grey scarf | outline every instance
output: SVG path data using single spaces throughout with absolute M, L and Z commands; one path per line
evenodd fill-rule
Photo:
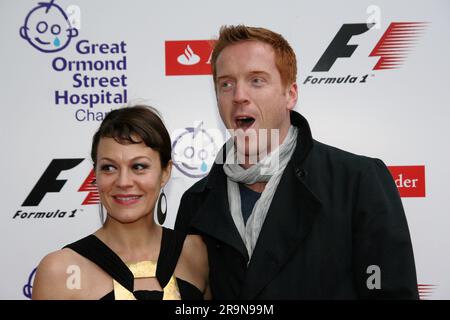
M 231 213 L 235 224 L 247 249 L 249 255 L 249 259 L 251 259 L 257 240 L 272 200 L 284 170 L 292 155 L 295 149 L 297 138 L 298 130 L 295 126 L 290 126 L 288 133 L 282 144 L 263 159 L 246 170 L 234 161 L 229 161 L 231 156 L 236 160 L 236 153 L 235 148 L 228 149 L 227 160 L 223 166 L 224 171 L 228 178 L 227 183 L 228 199 Z M 238 183 L 252 184 L 258 182 L 267 182 L 263 192 L 254 207 L 246 225 L 244 223 L 241 208 L 241 201 L 239 187 Z M 232 143 L 232 137 L 226 144 Z

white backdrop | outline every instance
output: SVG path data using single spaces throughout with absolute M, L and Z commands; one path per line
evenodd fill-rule
M 91 170 L 90 151 L 91 138 L 105 112 L 129 103 L 143 102 L 160 109 L 174 142 L 174 159 L 177 163 L 166 191 L 170 215 L 164 224 L 172 228 L 182 193 L 209 170 L 210 163 L 226 132 L 218 116 L 208 61 L 210 51 L 207 40 L 215 39 L 222 24 L 243 24 L 267 27 L 284 35 L 297 53 L 299 66 L 298 78 L 300 98 L 296 109 L 309 120 L 314 137 L 320 141 L 352 152 L 380 158 L 391 168 L 400 190 L 412 237 L 421 298 L 450 299 L 449 208 L 450 151 L 448 147 L 450 111 L 448 107 L 449 95 L 450 1 L 440 1 L 262 1 L 116 1 L 58 0 L 46 6 L 39 6 L 37 1 L 0 1 L 1 73 L 0 82 L 3 116 L 0 139 L 3 150 L 0 162 L 4 170 L 0 184 L 3 207 L 0 224 L 0 248 L 2 253 L 0 299 L 28 299 L 34 269 L 44 255 L 92 232 L 100 226 L 95 194 L 82 187 Z M 314 67 L 343 25 L 377 22 L 369 31 L 351 37 L 347 44 L 357 46 L 351 56 L 338 58 L 328 71 L 312 72 Z M 392 69 L 373 70 L 381 56 L 369 56 L 380 41 L 385 45 L 383 53 L 386 58 L 387 47 L 403 57 L 403 63 Z M 83 76 L 105 78 L 92 84 L 82 82 Z M 425 22 L 420 28 L 405 28 L 404 22 Z M 416 41 L 391 42 L 400 35 Z M 82 204 L 89 195 L 94 196 L 89 204 Z M 109 94 L 114 100 L 101 102 Z M 63 11 L 72 25 L 65 23 Z

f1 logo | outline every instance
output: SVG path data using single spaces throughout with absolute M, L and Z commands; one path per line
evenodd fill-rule
M 370 54 L 368 56 L 378 56 L 381 58 L 372 70 L 391 69 L 395 69 L 405 60 L 408 50 L 414 45 L 420 34 L 426 28 L 426 23 L 422 22 L 392 22 L 389 26 Z M 353 36 L 365 33 L 376 24 L 360 23 L 358 24 L 344 24 L 340 29 L 311 72 L 328 72 L 338 58 L 350 58 L 358 46 L 347 44 Z
M 332 66 L 338 58 L 343 57 L 350 57 L 356 49 L 358 45 L 348 45 L 348 41 L 355 35 L 358 35 L 367 32 L 374 24 L 361 23 L 363 24 L 344 24 L 340 29 L 328 47 L 315 66 L 312 71 L 315 72 L 329 71 Z
M 60 192 L 67 180 L 58 180 L 57 178 L 60 173 L 67 170 L 74 168 L 84 160 L 83 158 L 77 158 L 75 159 L 53 159 L 32 190 L 28 196 L 23 203 L 22 206 L 37 206 L 42 200 L 47 193 L 52 192 Z

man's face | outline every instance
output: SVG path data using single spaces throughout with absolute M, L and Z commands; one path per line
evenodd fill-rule
M 279 129 L 279 142 L 284 140 L 290 125 L 290 116 L 289 111 L 294 108 L 297 100 L 297 87 L 296 83 L 291 84 L 286 87 L 282 85 L 281 77 L 275 63 L 275 53 L 271 46 L 265 43 L 257 41 L 245 41 L 226 47 L 219 55 L 216 62 L 216 92 L 220 116 L 228 129 L 241 130 L 247 137 L 255 130 L 257 135 L 260 129 L 267 129 L 269 135 L 271 129 Z M 257 149 L 255 145 L 249 147 L 246 143 L 245 149 L 240 149 L 238 143 L 238 150 L 246 156 L 265 151 L 269 152 L 277 147 L 271 145 L 271 140 L 269 136 L 267 143 Z

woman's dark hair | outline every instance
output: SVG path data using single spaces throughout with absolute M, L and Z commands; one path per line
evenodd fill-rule
M 93 137 L 91 153 L 91 157 L 95 168 L 97 159 L 97 151 L 100 138 L 106 137 L 113 138 L 119 143 L 123 144 L 144 142 L 146 146 L 151 148 L 159 153 L 162 168 L 166 168 L 171 158 L 171 143 L 170 136 L 156 109 L 145 105 L 138 105 L 131 107 L 126 107 L 114 110 L 107 114 L 96 133 Z

